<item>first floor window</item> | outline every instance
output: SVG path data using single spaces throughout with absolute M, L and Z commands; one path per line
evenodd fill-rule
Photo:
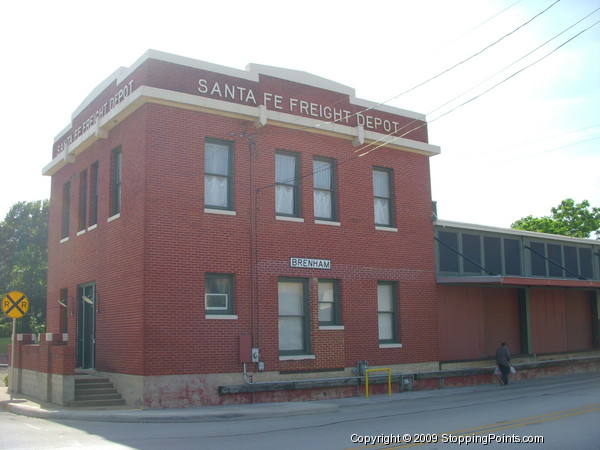
M 306 279 L 280 279 L 278 285 L 279 321 L 279 349 L 281 355 L 306 354 L 310 352 L 308 301 L 308 283 Z
M 339 285 L 338 280 L 324 279 L 318 279 L 318 287 L 319 325 L 340 325 L 339 314 Z
M 378 282 L 377 290 L 378 310 L 378 318 L 379 340 L 380 343 L 398 343 L 396 321 L 396 285 L 392 282 Z
M 206 274 L 205 283 L 205 312 L 208 314 L 233 314 L 233 286 L 234 284 L 233 275 L 229 274 L 217 274 L 212 273 Z

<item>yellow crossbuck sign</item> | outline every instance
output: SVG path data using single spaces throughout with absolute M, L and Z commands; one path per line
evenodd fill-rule
M 17 291 L 10 291 L 2 300 L 2 309 L 5 314 L 6 315 L 11 318 L 16 319 L 20 318 L 27 314 L 29 307 L 29 303 L 28 299 L 24 293 Z

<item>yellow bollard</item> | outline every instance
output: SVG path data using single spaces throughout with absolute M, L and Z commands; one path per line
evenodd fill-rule
M 367 400 L 369 397 L 369 372 L 382 371 L 387 371 L 388 375 L 388 395 L 390 396 L 392 395 L 391 380 L 391 369 L 387 368 L 382 368 L 380 369 L 369 369 L 365 371 L 366 377 L 366 383 L 365 390 Z

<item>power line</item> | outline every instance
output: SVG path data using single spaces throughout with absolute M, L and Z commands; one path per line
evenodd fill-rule
M 548 57 L 549 56 L 574 39 L 598 24 L 600 20 L 581 31 L 558 46 L 545 55 L 517 71 L 479 94 L 427 122 L 409 130 L 401 135 L 395 137 L 390 141 L 388 141 L 360 154 L 360 156 L 365 156 L 370 153 L 379 148 L 405 136 L 410 133 L 419 129 L 451 113 L 484 95 L 522 72 Z M 357 152 L 363 150 L 373 144 L 372 143 L 357 150 Z M 404 128 L 417 121 L 415 120 L 403 127 Z M 380 140 L 374 142 L 374 143 L 382 141 Z
M 434 80 L 469 61 L 492 47 L 530 23 L 538 17 L 562 0 L 556 0 L 556 1 L 530 19 L 510 32 L 506 34 L 487 46 L 463 60 L 446 69 L 434 76 L 391 98 L 369 109 L 371 109 L 380 106 L 398 98 Z
M 479 98 L 525 70 L 531 67 L 546 58 L 571 41 L 586 31 L 597 25 L 600 21 L 598 21 L 587 28 L 581 31 L 555 48 L 545 55 L 514 73 L 477 95 L 457 106 L 433 119 L 423 123 L 413 128 L 398 136 L 394 136 L 397 131 L 387 134 L 386 136 L 358 149 L 352 157 L 336 163 L 338 166 L 369 154 L 383 146 L 387 145 L 455 111 L 461 107 Z M 451 68 L 407 91 L 385 102 L 366 109 L 354 115 L 367 111 L 390 101 L 421 86 L 478 55 L 490 47 L 524 26 L 546 11 L 561 0 L 557 0 L 547 8 L 519 27 L 477 53 L 468 58 L 462 62 L 456 64 Z M 511 64 L 484 81 L 487 81 L 531 54 L 599 10 L 598 8 L 577 22 Z M 287 182 L 299 180 L 317 173 L 317 171 L 310 171 L 304 174 L 281 182 Z M 433 113 L 473 89 L 472 88 L 432 111 Z M 322 123 L 314 126 L 301 128 L 294 131 L 299 131 L 306 129 L 317 128 L 329 123 L 335 123 L 336 121 Z M 424 113 L 421 119 L 415 119 L 400 129 L 403 129 L 419 121 L 424 121 L 426 116 Z M 381 142 L 386 138 L 393 138 L 390 140 L 382 143 L 369 150 L 364 151 L 377 142 Z M 258 188 L 260 190 L 275 186 L 279 183 L 271 183 L 271 184 Z M 476 87 L 483 83 L 479 83 Z
M 555 0 L 552 4 L 519 26 L 490 44 L 463 60 L 424 81 L 401 93 L 381 102 L 357 112 L 353 113 L 343 119 L 354 117 L 384 105 L 402 96 L 419 88 L 469 61 L 478 56 L 527 25 L 546 12 L 562 0 Z M 301 131 L 307 129 L 315 129 L 344 120 L 340 118 L 296 129 L 295 131 Z M 478 26 L 482 25 L 516 4 L 521 0 L 515 3 L 484 22 Z M 288 130 L 279 130 L 264 134 L 277 134 L 283 132 L 288 132 Z M 342 98 L 333 104 L 334 105 L 346 98 L 344 95 Z M 296 122 L 302 118 L 297 118 L 292 123 Z

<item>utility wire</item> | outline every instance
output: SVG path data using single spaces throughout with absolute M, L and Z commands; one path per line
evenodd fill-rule
M 357 150 L 363 152 L 355 155 L 343 161 L 336 163 L 338 166 L 367 155 L 384 146 L 394 142 L 419 129 L 453 112 L 489 92 L 515 76 L 546 58 L 571 41 L 586 31 L 597 25 L 600 21 L 598 21 L 587 28 L 581 31 L 545 55 L 514 73 L 477 95 L 457 106 L 433 119 L 423 123 L 413 128 L 398 136 L 395 136 L 396 131 Z M 480 54 L 485 50 L 524 26 L 546 11 L 561 0 L 556 0 L 553 4 L 516 29 L 506 35 L 460 63 L 456 64 L 451 68 L 387 101 L 361 111 L 363 112 L 367 111 L 390 101 L 421 86 Z M 527 54 L 503 69 L 496 74 L 500 73 L 548 43 L 600 9 L 600 7 L 580 20 Z M 309 171 L 309 172 L 299 176 L 284 180 L 279 183 L 274 183 L 258 188 L 257 191 L 275 186 L 281 183 L 288 183 L 292 181 L 299 180 L 312 175 L 319 171 Z M 317 128 L 328 123 L 334 123 L 337 121 L 331 121 L 310 127 L 306 127 L 299 129 L 300 131 L 304 129 Z M 403 129 L 417 122 L 425 119 L 426 114 L 424 114 L 422 119 L 415 119 L 403 127 Z M 470 89 L 457 97 L 432 111 L 434 112 L 473 89 Z M 369 150 L 365 150 L 377 142 L 381 142 L 386 138 L 391 138 Z M 360 112 L 353 115 L 360 114 Z
M 381 142 L 386 138 L 393 138 L 361 153 L 358 153 L 347 159 L 337 163 L 337 166 L 350 162 L 356 159 L 367 155 L 380 148 L 406 136 L 414 131 L 423 127 L 453 112 L 471 102 L 477 99 L 509 80 L 513 77 L 543 60 L 582 34 L 598 24 L 599 20 L 576 34 L 556 47 L 545 55 L 502 80 L 481 93 L 433 119 L 409 130 L 398 136 L 390 134 L 372 143 L 362 147 L 358 151 L 367 149 L 376 142 Z M 302 175 L 285 180 L 283 180 L 279 183 L 274 183 L 258 188 L 257 191 L 276 186 L 281 183 L 287 183 L 305 178 L 312 175 L 318 171 L 310 171 Z M 418 121 L 417 118 L 404 127 L 405 128 Z
M 572 28 L 598 11 L 600 8 L 596 9 L 569 27 L 565 29 L 531 51 L 524 55 L 520 58 L 484 80 L 450 100 L 431 111 L 422 115 L 422 119 L 425 120 L 426 116 L 435 112 L 449 104 L 493 78 L 497 75 L 529 56 L 556 38 Z M 355 151 L 356 152 L 363 151 L 370 146 L 382 141 L 382 139 L 379 139 Z M 400 130 L 401 130 L 417 122 L 417 118 L 404 126 Z M 394 133 L 390 133 L 385 137 L 389 137 L 396 133 L 398 130 L 395 130 Z M 429 123 L 433 122 L 435 119 L 428 122 Z M 415 129 L 421 128 L 419 127 Z
M 419 88 L 469 61 L 478 56 L 527 25 L 546 12 L 562 0 L 555 0 L 552 4 L 516 28 L 511 31 L 467 58 L 459 62 L 437 74 L 407 90 L 384 101 L 373 105 L 362 110 L 354 113 L 348 116 L 343 119 L 354 117 L 384 105 L 402 96 Z M 302 131 L 308 129 L 314 129 L 340 122 L 342 118 L 318 123 L 317 124 L 296 129 L 296 131 Z M 283 132 L 287 132 L 290 130 L 280 130 L 264 134 L 277 134 Z M 520 0 L 492 17 L 495 17 L 516 4 Z M 346 98 L 346 95 L 333 104 L 335 105 Z M 490 18 L 478 26 L 482 25 L 492 19 Z M 293 122 L 300 120 L 300 117 Z
M 514 77 L 520 73 L 536 64 L 549 56 L 574 39 L 598 24 L 600 20 L 586 28 L 558 46 L 545 55 L 510 75 L 481 93 L 462 103 L 431 120 L 426 123 L 422 124 L 407 131 L 399 136 L 396 137 L 360 154 L 360 156 L 364 156 L 383 146 L 388 144 L 409 134 L 451 113 L 484 95 Z M 415 119 L 411 124 L 416 122 Z M 363 149 L 368 147 L 366 145 Z
M 388 103 L 404 95 L 417 89 L 434 80 L 469 61 L 492 47 L 530 23 L 538 17 L 562 0 L 556 0 L 556 1 L 527 21 L 518 27 L 498 39 L 472 55 L 424 81 L 401 93 L 385 101 L 367 109 L 361 112 L 369 111 L 369 110 Z

